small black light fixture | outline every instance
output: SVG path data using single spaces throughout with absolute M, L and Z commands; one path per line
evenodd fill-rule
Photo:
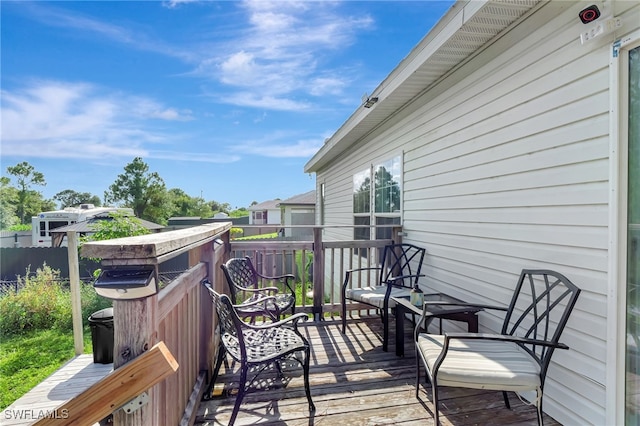
M 363 106 L 366 108 L 370 108 L 378 101 L 378 97 L 367 97 L 367 98 L 363 100 Z
M 592 22 L 599 18 L 601 15 L 600 11 L 596 5 L 592 5 L 584 9 L 579 12 L 579 17 L 584 25 Z
M 143 265 L 141 266 L 116 266 L 103 269 L 99 277 L 94 283 L 94 288 L 97 294 L 106 298 L 114 300 L 128 300 L 145 298 L 153 295 L 158 292 L 158 288 L 155 273 L 155 268 L 151 265 Z

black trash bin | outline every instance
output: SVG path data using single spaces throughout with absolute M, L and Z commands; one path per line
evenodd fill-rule
M 88 319 L 91 330 L 94 363 L 108 364 L 113 362 L 114 334 L 113 307 L 109 307 L 95 312 Z

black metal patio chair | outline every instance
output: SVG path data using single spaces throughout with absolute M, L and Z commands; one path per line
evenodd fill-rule
M 243 318 L 249 318 L 254 321 L 255 317 L 264 315 L 264 311 L 261 306 L 249 303 L 266 296 L 273 296 L 269 306 L 270 313 L 278 319 L 287 309 L 291 309 L 291 315 L 295 314 L 295 307 L 296 297 L 292 282 L 296 278 L 291 274 L 268 277 L 257 272 L 250 257 L 246 257 L 232 258 L 221 265 L 229 287 L 231 300 Z M 265 281 L 269 282 L 270 286 L 262 286 Z
M 378 266 L 352 269 L 346 272 L 341 294 L 342 314 L 342 333 L 346 334 L 347 308 L 347 300 L 350 300 L 372 306 L 380 311 L 383 324 L 383 350 L 388 351 L 389 319 L 390 310 L 395 308 L 395 303 L 391 297 L 408 297 L 412 288 L 418 284 L 419 278 L 423 276 L 421 270 L 425 254 L 425 249 L 411 244 L 391 244 L 384 247 L 382 258 Z M 376 281 L 367 286 L 359 288 L 350 288 L 349 284 L 354 273 L 367 270 L 376 272 L 369 275 Z
M 240 375 L 238 392 L 230 420 L 228 425 L 233 425 L 244 397 L 260 374 L 273 365 L 277 366 L 278 374 L 282 375 L 281 363 L 287 360 L 294 360 L 301 364 L 303 369 L 305 391 L 309 406 L 310 413 L 315 411 L 315 406 L 312 401 L 309 382 L 310 346 L 306 338 L 300 334 L 297 328 L 298 322 L 308 320 L 307 315 L 302 313 L 296 314 L 280 321 L 258 325 L 250 324 L 242 320 L 227 295 L 217 293 L 206 280 L 203 285 L 207 288 L 216 310 L 219 321 L 221 343 L 211 381 L 203 396 L 204 400 L 211 399 L 214 385 L 226 354 L 230 355 L 234 360 L 240 364 Z M 261 299 L 249 303 L 264 306 L 265 299 Z M 252 380 L 247 381 L 249 373 L 253 374 Z M 273 298 L 269 295 L 266 299 Z
M 554 349 L 570 349 L 559 340 L 581 290 L 562 274 L 548 270 L 525 270 L 521 272 L 509 307 L 503 307 L 464 303 L 465 306 L 476 306 L 488 310 L 492 309 L 506 311 L 501 333 L 497 334 L 481 333 L 447 333 L 440 335 L 421 333 L 421 325 L 428 311 L 428 302 L 424 304 L 423 314 L 415 330 L 417 370 L 416 387 L 416 398 L 419 397 L 420 374 L 421 364 L 425 366 L 427 378 L 431 381 L 436 426 L 439 425 L 438 386 L 444 386 L 503 391 L 505 405 L 510 408 L 507 392 L 536 391 L 535 402 L 539 426 L 543 424 L 542 405 L 543 390 L 547 371 Z

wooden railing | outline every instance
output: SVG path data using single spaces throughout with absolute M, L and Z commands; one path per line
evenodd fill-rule
M 102 259 L 102 267 L 153 265 L 157 269 L 159 264 L 185 252 L 189 254 L 189 269 L 169 283 L 163 283 L 159 292 L 153 296 L 135 300 L 114 300 L 114 370 L 119 368 L 148 350 L 157 342 L 163 341 L 179 365 L 178 372 L 149 390 L 149 403 L 130 415 L 121 410 L 113 411 L 113 424 L 119 425 L 193 424 L 196 409 L 215 355 L 214 328 L 212 305 L 208 295 L 200 283 L 206 278 L 219 290 L 223 289 L 221 272 L 219 267 L 225 256 L 225 243 L 229 241 L 230 222 L 201 226 L 157 234 L 87 243 L 81 249 L 81 256 Z
M 295 311 L 313 313 L 317 320 L 320 315 L 340 312 L 341 295 L 340 291 L 346 270 L 356 268 L 374 266 L 378 260 L 381 249 L 393 240 L 322 241 L 321 227 L 315 227 L 313 241 L 286 241 L 274 240 L 252 241 L 231 241 L 231 257 L 249 256 L 259 272 L 264 275 L 271 276 L 292 273 L 296 276 L 298 298 Z M 371 271 L 352 275 L 352 285 L 357 287 L 375 281 L 376 277 L 371 277 Z M 354 310 L 359 307 L 353 305 Z
M 118 369 L 147 351 L 158 342 L 163 341 L 179 365 L 177 372 L 149 390 L 149 403 L 130 415 L 121 410 L 113 411 L 113 423 L 117 426 L 122 425 L 193 424 L 198 404 L 210 373 L 217 348 L 214 314 L 209 296 L 201 284 L 207 278 L 219 292 L 228 292 L 220 266 L 227 258 L 248 255 L 266 276 L 293 272 L 300 278 L 298 311 L 312 313 L 317 320 L 327 313 L 340 311 L 340 288 L 347 269 L 374 265 L 377 260 L 379 249 L 392 240 L 360 241 L 322 241 L 322 227 L 313 228 L 313 241 L 230 241 L 231 222 L 209 224 L 157 234 L 86 243 L 81 248 L 82 257 L 100 258 L 103 268 L 123 266 L 131 267 L 153 265 L 158 278 L 158 265 L 187 251 L 189 260 L 189 268 L 170 281 L 161 283 L 158 293 L 145 298 L 132 300 L 114 300 L 114 369 Z M 352 285 L 368 283 L 371 276 L 357 274 Z M 108 405 L 114 402 L 107 399 L 103 403 Z M 401 235 L 394 229 L 393 235 Z

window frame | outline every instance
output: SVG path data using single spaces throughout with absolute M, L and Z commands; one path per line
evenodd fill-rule
M 400 226 L 403 219 L 403 189 L 404 185 L 403 172 L 404 161 L 403 153 L 400 153 L 372 163 L 366 168 L 352 175 L 352 209 L 354 229 L 353 235 L 355 240 L 375 240 L 392 238 L 390 228 L 379 227 L 380 221 L 386 222 L 390 221 Z M 361 197 L 369 203 L 365 208 L 360 208 L 359 201 L 356 197 L 360 188 L 364 186 L 367 179 L 369 179 L 368 196 Z M 391 178 L 385 180 L 385 185 L 380 185 L 380 178 L 379 173 L 382 168 Z M 378 204 L 380 200 L 391 205 L 387 206 Z M 385 196 L 385 188 L 390 196 Z M 375 232 L 370 232 L 373 224 Z M 396 187 L 397 194 L 392 194 Z M 364 230 L 363 226 L 370 226 Z

